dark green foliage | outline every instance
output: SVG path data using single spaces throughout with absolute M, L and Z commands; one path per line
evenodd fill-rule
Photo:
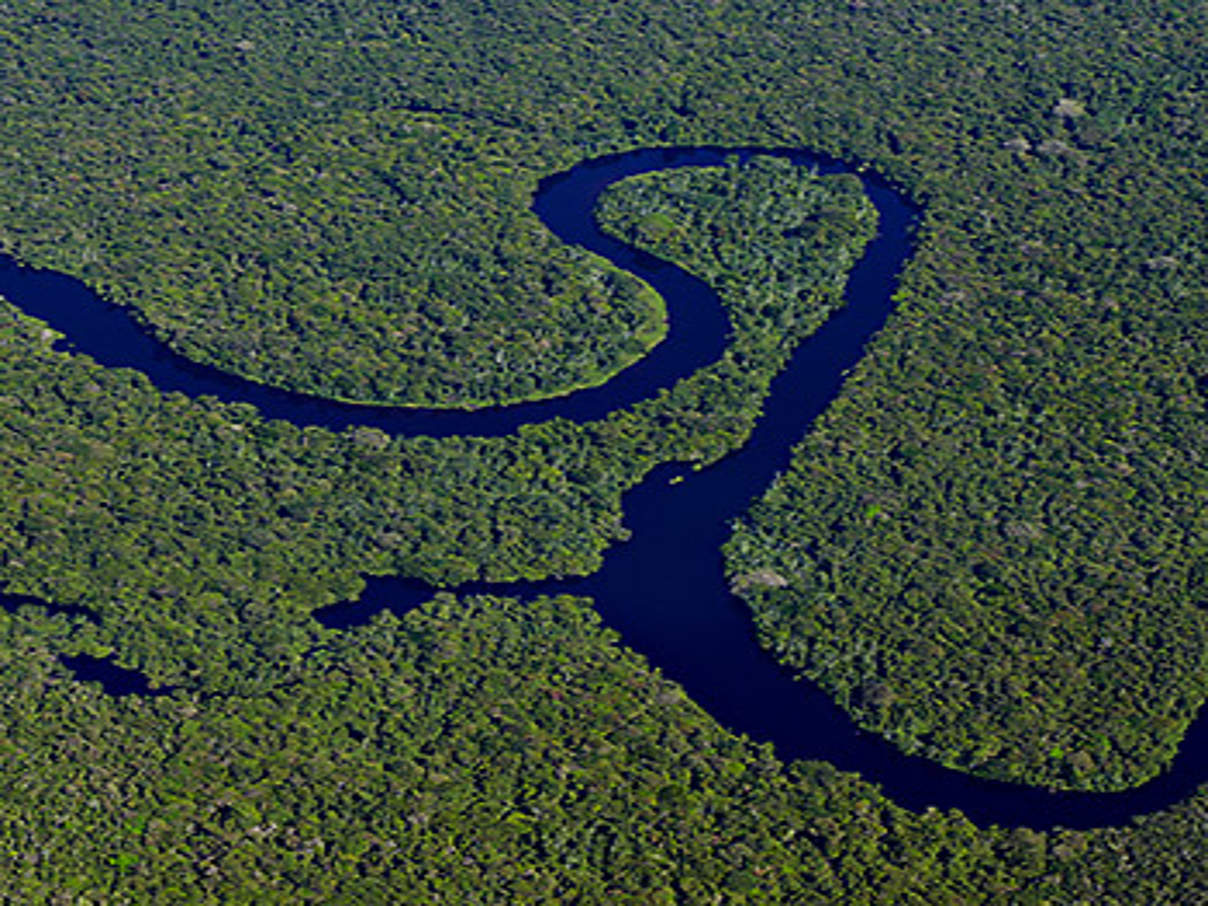
M 663 337 L 663 302 L 632 277 L 554 239 L 527 208 L 539 174 L 558 163 L 529 137 L 484 124 L 385 110 L 350 112 L 318 122 L 231 123 L 215 113 L 139 125 L 154 132 L 119 150 L 78 135 L 89 123 L 68 122 L 53 136 L 14 133 L 20 122 L 9 124 L 8 138 L 31 163 L 72 155 L 41 174 L 45 180 L 33 205 L 23 184 L 0 186 L 0 244 L 33 264 L 74 272 L 121 304 L 134 305 L 162 340 L 200 361 L 282 387 L 345 399 L 467 408 L 511 400 L 549 396 L 604 381 Z
M 10 531 L 0 541 L 0 574 L 17 590 L 90 607 L 104 618 L 122 658 L 167 683 L 189 676 L 206 685 L 246 684 L 249 665 L 288 657 L 307 636 L 297 625 L 311 609 L 355 595 L 363 573 L 399 573 L 446 585 L 477 578 L 504 580 L 587 573 L 598 566 L 604 547 L 625 537 L 619 497 L 656 465 L 671 460 L 712 461 L 743 441 L 772 378 L 795 340 L 817 325 L 836 299 L 845 273 L 872 229 L 871 207 L 851 184 L 768 163 L 692 175 L 699 189 L 744 196 L 733 207 L 712 207 L 706 219 L 718 244 L 733 245 L 744 221 L 782 195 L 796 222 L 822 212 L 845 212 L 842 232 L 829 236 L 827 255 L 804 237 L 783 240 L 776 228 L 763 228 L 764 246 L 738 270 L 722 271 L 713 250 L 702 246 L 688 262 L 729 286 L 724 299 L 738 325 L 727 357 L 652 399 L 583 426 L 563 421 L 527 426 L 511 438 L 391 438 L 370 428 L 333 432 L 262 419 L 252 407 L 160 395 L 135 373 L 109 370 L 49 348 L 52 336 L 11 313 L 0 346 L 0 469 L 8 493 L 0 502 Z M 660 198 L 648 182 L 618 186 L 609 200 L 619 210 L 654 210 Z M 775 282 L 768 269 L 791 253 L 795 270 L 785 285 Z M 764 286 L 758 296 L 745 291 L 740 276 Z
M 1208 371 L 1202 233 L 1202 148 L 1192 149 L 1172 117 L 1182 90 L 1172 87 L 1168 99 L 1139 106 L 1132 127 L 1091 142 L 1080 130 L 1080 117 L 1050 115 L 1022 129 L 1042 141 L 982 152 L 965 172 L 927 177 L 934 195 L 917 258 L 903 281 L 899 310 L 820 427 L 798 450 L 793 471 L 756 507 L 729 547 L 734 576 L 766 568 L 791 581 L 785 589 L 746 591 L 770 648 L 824 684 L 859 720 L 907 748 L 970 769 L 1036 783 L 1105 789 L 1132 785 L 1160 770 L 1204 699 L 1208 538 L 1205 397 L 1196 385 Z M 1122 101 L 1102 96 L 1099 110 Z M 1093 82 L 1096 92 L 1121 89 Z
M 601 226 L 632 244 L 675 262 L 710 283 L 722 295 L 735 327 L 736 340 L 729 354 L 746 362 L 763 343 L 785 352 L 820 324 L 827 310 L 809 302 L 841 285 L 875 227 L 875 213 L 854 176 L 822 178 L 778 158 L 756 157 L 743 166 L 660 172 L 627 180 L 602 195 L 598 216 Z
M 388 614 L 357 630 L 328 635 L 261 694 L 116 699 L 66 677 L 51 653 L 63 641 L 64 623 L 0 614 L 0 681 L 8 691 L 0 707 L 7 732 L 0 756 L 3 885 L 7 898 L 27 902 L 200 902 L 679 903 L 990 903 L 1084 894 L 1095 902 L 1127 901 L 1135 863 L 1160 884 L 1146 902 L 1191 901 L 1206 891 L 1203 861 L 1179 853 L 1203 843 L 1203 802 L 1197 801 L 1138 830 L 1044 836 L 1027 831 L 980 831 L 956 814 L 903 812 L 861 780 L 816 763 L 783 767 L 769 750 L 726 734 L 676 687 L 621 648 L 584 602 L 568 598 L 517 601 L 444 596 L 400 620 Z
M 1204 172 L 1208 172 L 1204 7 L 1167 0 L 1123 5 L 834 2 L 387 4 L 19 2 L 0 21 L 0 245 L 103 285 L 184 350 L 257 378 L 345 397 L 466 404 L 558 391 L 604 378 L 656 338 L 659 308 L 628 280 L 551 243 L 525 209 L 536 180 L 593 153 L 667 142 L 804 145 L 871 162 L 929 205 L 899 309 L 817 434 L 733 541 L 730 562 L 773 649 L 818 676 L 867 725 L 952 763 L 1045 783 L 1105 788 L 1136 782 L 1162 764 L 1204 693 L 1206 533 Z M 139 379 L 48 351 L 36 325 L 6 315 L 0 372 L 3 576 L 12 586 L 100 611 L 100 627 L 25 611 L 3 622 L 4 897 L 27 902 L 391 902 L 1192 903 L 1206 900 L 1203 796 L 1130 827 L 1087 834 L 976 831 L 958 816 L 903 814 L 860 782 L 818 766 L 779 767 L 768 753 L 734 740 L 605 638 L 577 603 L 442 602 L 400 623 L 388 618 L 343 638 L 321 636 L 304 614 L 355 589 L 361 572 L 400 571 L 442 582 L 588 571 L 622 530 L 618 496 L 658 461 L 720 457 L 744 436 L 782 351 L 757 325 L 809 324 L 834 296 L 824 279 L 806 308 L 762 311 L 734 280 L 772 263 L 789 295 L 800 287 L 767 244 L 756 257 L 708 232 L 759 224 L 699 207 L 773 174 L 775 166 L 626 186 L 608 202 L 618 228 L 720 282 L 741 325 L 729 356 L 657 400 L 583 428 L 555 422 L 501 440 L 393 441 L 371 432 L 299 432 L 241 409 L 160 396 Z M 168 699 L 112 701 L 67 679 L 52 656 L 73 650 L 104 654 L 190 688 Z M 768 568 L 791 582 L 773 594 L 751 580 Z

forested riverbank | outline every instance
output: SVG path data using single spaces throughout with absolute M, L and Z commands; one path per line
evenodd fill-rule
M 406 348 L 408 389 L 447 403 L 521 396 L 617 367 L 626 349 L 557 364 L 653 322 L 639 295 L 533 233 L 523 210 L 538 177 L 608 150 L 681 142 L 807 146 L 876 165 L 929 207 L 895 315 L 798 461 L 736 537 L 736 578 L 767 570 L 787 580 L 783 589 L 747 589 L 770 646 L 823 683 L 868 726 L 951 763 L 1033 782 L 1104 788 L 1133 784 L 1160 768 L 1204 694 L 1204 248 L 1204 11 L 1162 2 L 1125 9 L 848 4 L 584 7 L 545 2 L 489 12 L 454 3 L 434 8 L 231 6 L 174 9 L 10 3 L 0 57 L 0 244 L 28 260 L 80 274 L 144 310 L 183 350 L 264 378 L 337 396 L 394 398 Z M 742 435 L 751 393 L 739 368 L 714 387 L 738 404 L 725 421 L 624 445 L 629 414 L 604 421 L 563 467 L 576 430 L 556 423 L 507 440 L 440 442 L 417 452 L 431 468 L 372 496 L 397 446 L 372 433 L 295 432 L 233 409 L 160 397 L 143 382 L 49 350 L 50 337 L 12 313 L 6 345 L 4 574 L 11 587 L 111 614 L 99 629 L 26 610 L 8 621 L 10 890 L 29 899 L 316 899 L 342 896 L 612 901 L 998 901 L 1188 902 L 1204 896 L 1202 796 L 1134 827 L 1084 834 L 962 831 L 959 817 L 898 813 L 861 785 L 847 785 L 815 811 L 774 806 L 782 782 L 807 799 L 830 787 L 824 774 L 741 755 L 740 797 L 721 775 L 666 766 L 681 719 L 624 698 L 603 708 L 611 715 L 649 714 L 655 744 L 618 735 L 617 763 L 670 776 L 630 818 L 572 819 L 579 792 L 551 793 L 563 810 L 525 811 L 535 795 L 507 783 L 497 749 L 445 770 L 432 759 L 477 751 L 447 713 L 539 713 L 527 693 L 456 673 L 515 663 L 472 647 L 533 622 L 543 628 L 525 649 L 540 663 L 587 664 L 599 631 L 509 613 L 508 604 L 459 605 L 377 663 L 382 682 L 439 661 L 434 676 L 404 682 L 415 704 L 448 694 L 430 749 L 394 759 L 387 724 L 351 745 L 318 717 L 282 726 L 273 690 L 317 632 L 301 616 L 356 589 L 358 573 L 390 568 L 439 581 L 586 570 L 621 529 L 619 489 L 657 458 L 716 457 Z M 243 690 L 238 718 L 204 697 L 111 702 L 62 674 L 53 656 L 82 649 L 139 664 L 158 679 Z M 470 792 L 455 816 L 424 807 L 386 819 L 364 771 L 383 770 L 392 801 L 447 802 L 445 782 Z M 305 275 L 288 248 L 343 237 L 365 254 Z M 593 769 L 581 711 L 546 724 L 568 746 L 564 774 Z M 411 344 L 394 345 L 379 307 L 413 300 Z M 390 145 L 421 149 L 384 182 L 362 179 Z M 402 263 L 389 296 L 359 283 L 383 253 Z M 734 744 L 704 717 L 684 734 L 693 753 Z M 240 811 L 258 777 L 282 807 L 269 818 Z M 289 263 L 281 278 L 311 295 L 283 303 L 259 254 Z M 542 326 L 508 334 L 532 293 L 566 302 L 532 314 Z M 515 467 L 516 487 L 493 504 L 476 478 Z M 495 336 L 458 333 L 468 311 L 501 311 Z M 199 765 L 204 740 L 239 739 L 238 724 L 251 741 Z M 674 816 L 719 828 L 694 851 Z M 491 732 L 523 754 L 538 740 L 524 727 Z M 512 830 L 498 860 L 476 862 L 482 840 Z M 787 848 L 778 868 L 744 846 L 761 839 Z M 331 668 L 341 677 L 366 674 L 367 647 Z M 491 260 L 517 275 L 493 298 Z M 536 356 L 549 338 L 548 363 L 477 373 Z M 614 798 L 625 786 L 604 770 L 592 774 Z M 560 861 L 533 821 L 569 846 Z M 303 759 L 269 727 L 313 746 Z M 443 258 L 407 257 L 437 237 Z M 423 710 L 397 724 L 405 736 L 424 723 Z M 320 157 L 334 189 L 319 192 Z M 599 694 L 626 686 L 609 672 Z M 634 678 L 647 668 L 616 653 Z M 299 787 L 331 796 L 291 800 Z M 100 554 L 107 532 L 126 540 Z

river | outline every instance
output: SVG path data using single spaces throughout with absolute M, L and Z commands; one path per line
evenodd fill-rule
M 456 592 L 519 596 L 566 593 L 592 597 L 606 622 L 727 728 L 773 744 L 781 759 L 819 759 L 860 774 L 905 808 L 958 808 L 979 824 L 1085 828 L 1125 823 L 1131 816 L 1164 808 L 1192 795 L 1205 777 L 1208 725 L 1197 719 L 1168 771 L 1144 785 L 1119 793 L 1056 792 L 974 777 L 904 753 L 874 734 L 862 732 L 824 693 L 777 664 L 755 639 L 748 609 L 727 590 L 719 551 L 730 525 L 788 464 L 791 448 L 839 392 L 845 377 L 891 312 L 897 276 L 912 251 L 912 226 L 920 212 L 873 172 L 857 173 L 879 214 L 880 230 L 848 278 L 844 306 L 794 352 L 789 366 L 774 380 L 762 417 L 744 448 L 700 472 L 678 463 L 659 467 L 623 498 L 625 519 L 633 538 L 609 551 L 602 569 L 589 577 L 523 583 L 463 585 Z M 267 417 L 335 429 L 367 424 L 396 435 L 506 435 L 522 424 L 560 416 L 586 422 L 647 397 L 722 355 L 729 327 L 719 298 L 706 284 L 678 268 L 601 233 L 591 216 L 601 190 L 622 178 L 672 167 L 718 165 L 731 155 L 773 154 L 826 173 L 855 171 L 843 163 L 804 150 L 694 147 L 639 150 L 590 160 L 542 181 L 532 209 L 561 240 L 584 247 L 644 279 L 664 298 L 669 312 L 669 335 L 652 353 L 602 386 L 549 400 L 468 412 L 354 405 L 265 387 L 189 361 L 155 340 L 122 308 L 103 301 L 74 278 L 0 262 L 0 294 L 67 336 L 67 346 L 112 367 L 131 367 L 145 372 L 160 389 L 254 404 Z M 361 599 L 315 612 L 322 625 L 336 629 L 362 624 L 384 607 L 401 613 L 432 597 L 431 587 L 403 578 L 371 578 Z M 88 659 L 63 659 L 83 678 L 98 679 L 114 694 L 147 693 L 145 677 Z

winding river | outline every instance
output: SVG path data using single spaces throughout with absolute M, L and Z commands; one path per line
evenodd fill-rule
M 1164 808 L 1192 795 L 1203 780 L 1208 744 L 1208 721 L 1196 720 L 1169 770 L 1141 787 L 1118 793 L 1055 792 L 975 777 L 902 752 L 878 736 L 860 731 L 830 698 L 777 664 L 757 643 L 746 607 L 728 592 L 719 549 L 728 536 L 728 526 L 788 463 L 790 449 L 840 390 L 845 376 L 890 313 L 897 275 L 911 251 L 911 227 L 919 211 L 874 174 L 860 173 L 865 189 L 880 214 L 880 232 L 849 276 L 844 306 L 796 350 L 788 367 L 774 381 L 762 417 L 745 447 L 699 473 L 679 463 L 659 467 L 624 497 L 624 514 L 634 537 L 609 551 L 603 569 L 589 577 L 526 583 L 463 585 L 457 592 L 525 596 L 566 593 L 593 597 L 606 622 L 726 727 L 772 744 L 782 759 L 819 759 L 864 776 L 907 809 L 957 808 L 980 824 L 1084 828 L 1124 823 L 1132 816 Z M 729 155 L 772 154 L 825 173 L 852 172 L 847 165 L 804 150 L 696 147 L 641 150 L 589 160 L 542 182 L 533 210 L 562 241 L 583 246 L 649 282 L 668 303 L 669 337 L 650 354 L 603 386 L 549 400 L 473 412 L 357 406 L 269 388 L 190 362 L 146 334 L 125 310 L 102 300 L 73 278 L 0 261 L 0 294 L 68 337 L 68 347 L 88 354 L 104 365 L 143 370 L 160 389 L 255 404 L 266 417 L 334 429 L 368 424 L 394 434 L 505 435 L 521 424 L 561 416 L 584 422 L 636 402 L 721 356 L 729 327 L 718 296 L 700 279 L 603 234 L 591 216 L 601 190 L 619 179 L 666 168 L 720 164 Z M 330 629 L 362 624 L 383 607 L 402 612 L 432 597 L 432 588 L 412 580 L 375 577 L 359 600 L 323 609 L 314 616 Z M 148 693 L 145 678 L 89 658 L 62 659 L 83 678 L 98 679 L 114 694 Z M 8 596 L 4 604 L 37 603 L 64 610 L 26 597 Z M 680 474 L 690 479 L 671 486 L 669 479 Z

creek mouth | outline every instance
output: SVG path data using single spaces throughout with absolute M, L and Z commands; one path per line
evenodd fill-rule
M 757 643 L 748 609 L 728 591 L 720 551 L 732 520 L 788 465 L 790 450 L 839 392 L 847 374 L 891 312 L 898 274 L 911 253 L 917 208 L 880 178 L 814 152 L 771 148 L 684 147 L 639 150 L 586 161 L 542 181 L 532 209 L 562 241 L 582 246 L 648 282 L 668 304 L 669 336 L 649 355 L 603 385 L 554 399 L 468 412 L 354 405 L 266 387 L 184 359 L 154 338 L 123 309 L 102 300 L 73 277 L 19 267 L 9 259 L 0 260 L 0 295 L 65 335 L 65 345 L 108 366 L 142 370 L 159 389 L 256 405 L 265 417 L 335 429 L 365 424 L 400 435 L 502 435 L 526 423 L 557 417 L 588 421 L 648 397 L 722 355 L 729 326 L 720 300 L 709 286 L 677 267 L 602 233 L 591 216 L 600 192 L 621 178 L 669 168 L 714 165 L 759 154 L 781 157 L 824 174 L 844 172 L 858 176 L 879 215 L 879 231 L 849 275 L 842 307 L 796 349 L 787 367 L 776 377 L 751 437 L 742 448 L 700 472 L 678 463 L 658 467 L 624 496 L 624 515 L 633 539 L 608 551 L 603 568 L 589 577 L 518 583 L 469 583 L 453 589 L 456 593 L 525 596 L 566 593 L 592 597 L 605 622 L 724 726 L 773 745 L 779 758 L 825 760 L 841 770 L 858 772 L 904 808 L 956 808 L 980 825 L 1085 828 L 1115 825 L 1187 799 L 1205 779 L 1208 723 L 1195 720 L 1169 769 L 1143 785 L 1117 793 L 1052 791 L 978 777 L 905 753 L 875 734 L 864 732 L 814 684 L 798 680 Z M 400 614 L 431 598 L 434 589 L 413 579 L 371 577 L 361 598 L 314 612 L 321 625 L 337 630 L 362 624 L 384 608 Z M 99 673 L 98 665 L 76 663 L 101 680 L 110 694 L 139 694 L 148 688 L 141 674 Z

